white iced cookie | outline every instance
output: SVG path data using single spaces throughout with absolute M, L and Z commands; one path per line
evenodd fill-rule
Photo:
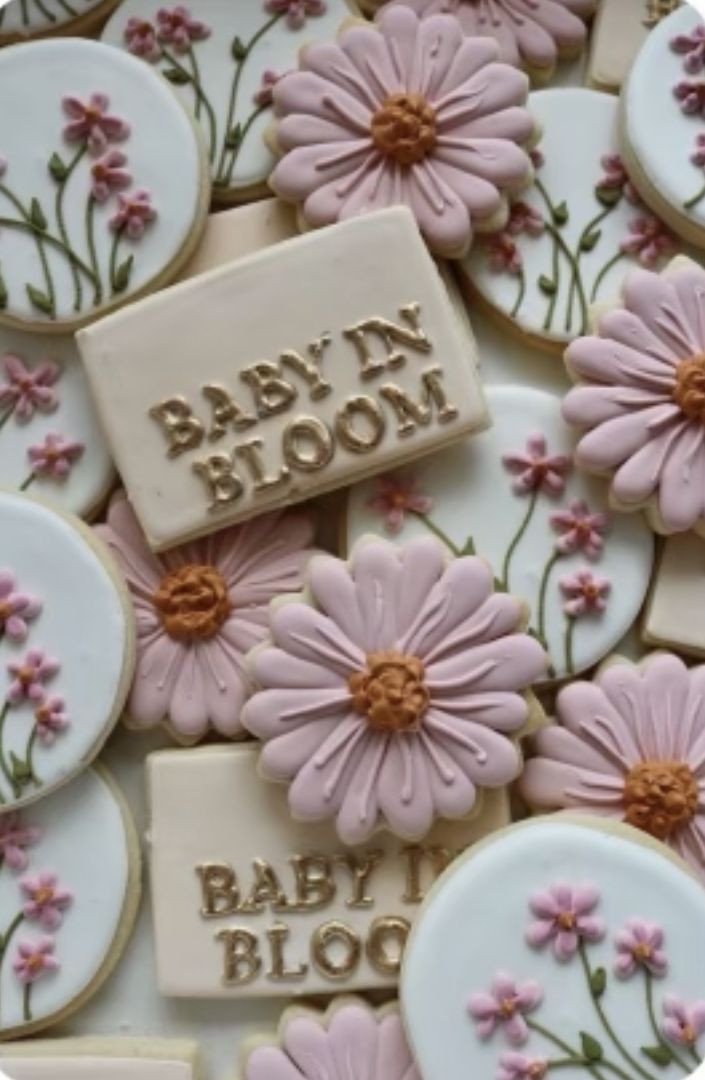
M 134 664 L 134 629 L 129 597 L 104 545 L 78 519 L 59 515 L 43 504 L 21 494 L 0 491 L 0 767 L 0 811 L 37 800 L 82 770 L 97 754 L 120 715 L 129 686 Z
M 676 245 L 668 230 L 640 202 L 618 154 L 616 98 L 584 88 L 558 88 L 532 93 L 528 106 L 543 131 L 540 149 L 534 152 L 535 181 L 512 206 L 505 230 L 483 237 L 459 267 L 470 296 L 540 346 L 558 351 L 577 335 L 587 332 L 591 304 L 615 297 L 627 269 L 636 264 L 657 268 Z
M 235 4 L 216 0 L 195 0 L 191 7 L 165 6 L 162 0 L 125 0 L 105 28 L 101 40 L 129 51 L 162 74 L 177 88 L 179 95 L 200 124 L 207 144 L 215 201 L 230 203 L 244 201 L 267 194 L 267 179 L 277 159 L 265 142 L 264 133 L 272 118 L 272 90 L 279 77 L 296 67 L 300 49 L 313 41 L 333 39 L 341 23 L 354 13 L 346 0 L 239 0 Z
M 185 1040 L 146 1038 L 83 1037 L 25 1041 L 18 1043 L 6 1044 L 0 1048 L 0 1069 L 5 1070 L 13 1080 L 194 1080 L 200 1076 L 197 1045 Z
M 168 84 L 133 56 L 94 42 L 71 38 L 13 46 L 0 52 L 0 82 L 5 102 L 16 102 L 20 110 L 5 107 L 0 114 L 0 324 L 49 332 L 67 332 L 124 303 L 168 283 L 192 253 L 206 219 L 209 191 L 205 148 L 193 122 Z
M 117 0 L 10 0 L 0 10 L 0 45 L 12 42 L 57 34 L 66 35 L 90 34 L 99 28 L 114 7 Z
M 705 1055 L 705 1009 L 702 958 L 705 947 L 705 891 L 680 860 L 659 843 L 624 825 L 604 825 L 602 819 L 561 814 L 513 826 L 476 847 L 447 871 L 426 900 L 407 947 L 401 987 L 402 1007 L 413 1050 L 424 1080 L 496 1080 L 539 1080 L 544 1077 L 590 1078 L 618 1076 L 624 1080 L 679 1080 L 690 1075 Z
M 0 930 L 3 944 L 0 953 L 0 1040 L 35 1032 L 66 1017 L 91 997 L 114 967 L 130 934 L 139 901 L 139 842 L 121 794 L 104 770 L 88 770 L 72 784 L 34 807 L 0 816 Z
M 95 513 L 108 493 L 114 478 L 112 462 L 93 404 L 77 350 L 71 337 L 52 338 L 0 328 L 0 486 L 30 492 L 50 501 L 59 508 L 88 519 Z
M 489 431 L 401 471 L 373 479 L 350 489 L 344 537 L 349 548 L 362 534 L 388 532 L 403 540 L 430 533 L 440 538 L 454 555 L 476 552 L 491 562 L 499 586 L 528 602 L 532 612 L 530 630 L 544 645 L 551 656 L 553 679 L 560 679 L 591 667 L 615 647 L 637 618 L 648 588 L 653 560 L 653 537 L 640 515 L 608 515 L 607 489 L 603 483 L 573 468 L 575 440 L 560 414 L 560 400 L 551 394 L 522 387 L 493 387 L 486 391 L 493 424 Z

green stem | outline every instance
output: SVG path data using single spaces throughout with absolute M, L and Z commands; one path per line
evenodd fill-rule
M 568 247 L 562 235 L 552 224 L 547 222 L 545 228 L 552 237 L 555 243 L 567 260 L 571 268 L 571 273 L 577 289 L 581 320 L 578 332 L 584 334 L 588 324 L 588 305 L 582 281 L 579 274 L 575 257 Z M 550 324 L 546 329 L 550 328 Z
M 116 286 L 115 282 L 117 269 L 117 257 L 120 240 L 125 226 L 121 226 L 115 233 L 111 249 L 109 265 L 109 277 L 111 289 L 114 295 L 116 291 Z
M 231 182 L 236 163 L 241 149 L 252 125 L 259 115 L 269 107 L 265 105 L 259 105 L 251 114 L 241 130 L 237 144 L 231 151 L 231 158 L 227 170 L 226 185 Z
M 546 205 L 552 220 L 555 220 L 556 208 L 543 182 L 537 177 L 536 177 L 534 181 L 536 187 L 543 199 Z
M 516 300 L 510 314 L 513 318 L 517 316 L 520 310 L 526 294 L 526 276 L 523 268 L 520 268 L 518 274 L 519 284 L 519 288 Z
M 197 103 L 202 103 L 208 117 L 209 135 L 209 159 L 212 164 L 215 156 L 217 137 L 217 126 L 213 108 L 200 82 L 200 75 L 197 81 L 195 76 L 190 73 L 187 68 L 182 65 L 175 55 L 163 47 L 162 54 L 165 59 L 189 81 L 193 88 Z M 193 63 L 197 64 L 193 56 Z M 199 115 L 198 110 L 195 115 Z
M 589 1062 L 581 1055 L 571 1048 L 569 1044 L 539 1023 L 525 1016 L 525 1021 L 529 1029 L 553 1044 L 564 1052 L 573 1065 L 579 1065 L 583 1066 L 598 1080 L 604 1080 L 604 1078 L 597 1068 L 595 1064 Z
M 661 1046 L 665 1045 L 663 1036 L 658 1026 L 655 1014 L 653 999 L 653 978 L 650 971 L 644 967 L 647 1010 L 649 1020 L 656 1043 Z M 686 1076 L 692 1071 L 690 1068 L 669 1044 L 667 1048 L 673 1060 L 679 1067 L 683 1069 Z
M 189 43 L 188 54 L 191 65 L 194 86 L 202 86 L 199 65 L 192 43 Z M 196 93 L 195 113 L 196 119 L 200 118 L 202 105 L 202 96 Z
M 12 775 L 6 760 L 4 745 L 4 737 L 7 717 L 10 709 L 10 703 L 6 701 L 0 712 L 0 770 L 7 781 L 16 799 L 20 793 L 17 783 Z
M 524 536 L 532 518 L 538 499 L 539 490 L 538 488 L 533 491 L 525 514 L 518 529 L 510 543 L 504 558 L 502 566 L 501 577 L 502 584 L 505 589 L 509 590 L 509 573 L 511 561 L 516 549 Z
M 2 937 L 2 944 L 0 947 L 0 971 L 11 941 L 17 929 L 24 920 L 24 912 L 19 912 L 10 924 Z
M 0 183 L 0 194 L 4 195 L 18 211 L 24 220 L 31 225 L 35 236 L 35 240 L 40 261 L 42 266 L 47 296 L 51 305 L 52 314 L 55 314 L 55 292 L 53 280 L 50 270 L 43 241 L 43 233 L 32 225 L 30 214 L 20 201 L 6 185 Z
M 590 294 L 590 302 L 595 302 L 601 286 L 605 278 L 612 268 L 620 262 L 625 256 L 620 250 L 616 255 L 611 258 L 601 269 L 596 278 Z
M 24 985 L 23 992 L 23 1018 L 26 1023 L 32 1020 L 31 1008 L 31 993 L 32 983 L 28 982 Z
M 56 0 L 59 4 L 67 14 L 73 16 L 75 16 L 79 13 L 65 0 Z
M 34 0 L 34 4 L 41 14 L 45 16 L 51 23 L 56 23 L 56 17 L 53 13 L 49 11 L 41 0 Z
M 95 280 L 94 289 L 94 306 L 98 306 L 102 300 L 102 285 L 100 279 L 100 270 L 98 262 L 95 240 L 94 223 L 95 225 L 95 209 L 96 201 L 94 196 L 90 195 L 87 202 L 85 219 L 86 223 L 86 231 L 87 243 L 90 261 Z
M 14 414 L 15 407 L 13 404 L 0 418 L 0 430 L 6 425 L 9 420 Z
M 457 557 L 461 554 L 460 548 L 454 543 L 440 527 L 435 524 L 431 518 L 424 514 L 413 511 L 408 511 L 421 521 L 432 534 L 451 550 L 452 554 Z
M 87 143 L 83 142 L 79 147 L 76 153 L 66 168 L 66 172 L 58 184 L 55 202 L 55 209 L 57 225 L 62 241 L 71 254 L 71 270 L 74 286 L 74 311 L 80 311 L 82 302 L 82 287 L 77 267 L 74 262 L 73 254 L 64 218 L 63 206 L 64 198 L 69 180 L 79 163 L 87 152 Z
M 609 206 L 605 208 L 586 225 L 581 234 L 578 243 L 575 254 L 575 273 L 572 277 L 568 296 L 566 316 L 565 329 L 568 333 L 572 328 L 573 308 L 576 285 L 576 277 L 579 273 L 579 267 L 583 252 L 583 244 L 585 240 L 605 219 L 613 210 L 615 206 Z
M 26 492 L 36 479 L 36 472 L 31 472 L 25 479 L 19 487 L 18 490 L 20 492 Z
M 50 234 L 43 232 L 31 223 L 10 218 L 0 217 L 0 227 L 13 228 L 29 232 L 61 251 L 71 262 L 74 267 L 84 273 L 91 283 L 95 284 L 92 270 L 68 247 L 64 241 Z
M 565 635 L 565 648 L 566 670 L 567 674 L 574 675 L 574 661 L 573 648 L 575 627 L 577 620 L 575 617 L 567 616 L 567 625 Z
M 705 198 L 705 184 L 694 196 L 683 203 L 684 209 L 688 210 L 692 209 Z
M 29 780 L 37 786 L 41 786 L 41 780 L 37 775 L 34 768 L 33 756 L 37 737 L 37 729 L 36 725 L 32 730 L 27 743 L 25 754 L 24 762 L 28 772 Z
M 545 645 L 546 641 L 545 625 L 546 623 L 546 594 L 551 573 L 556 563 L 561 557 L 561 552 L 555 551 L 545 565 L 540 584 L 539 589 L 537 610 L 538 618 L 538 624 L 537 631 L 540 639 Z

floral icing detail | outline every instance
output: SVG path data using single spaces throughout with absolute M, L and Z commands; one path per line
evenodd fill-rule
M 699 116 L 705 116 L 705 81 L 699 80 L 681 80 L 674 88 L 673 92 L 676 99 L 680 104 L 681 111 L 686 115 Z
M 505 231 L 484 237 L 482 243 L 487 256 L 488 265 L 492 271 L 496 273 L 507 272 L 520 277 L 523 272 L 523 257 L 516 243 L 508 233 Z
M 696 23 L 690 32 L 677 35 L 672 38 L 670 44 L 672 50 L 676 53 L 684 56 L 684 68 L 690 74 L 698 74 L 705 66 L 705 26 L 700 23 Z
M 152 554 L 125 496 L 119 493 L 111 502 L 106 523 L 95 530 L 112 550 L 129 588 L 137 620 L 137 668 L 128 704 L 129 719 L 138 727 L 153 727 L 166 719 L 178 738 L 191 741 L 201 738 L 211 727 L 222 736 L 233 737 L 241 732 L 240 713 L 251 686 L 243 663 L 247 652 L 267 638 L 269 601 L 280 595 L 302 588 L 304 567 L 313 553 L 311 520 L 304 514 L 271 513 L 174 549 L 162 557 Z
M 605 154 L 601 159 L 601 165 L 603 169 L 603 175 L 598 182 L 597 189 L 603 202 L 611 200 L 616 194 L 625 196 L 628 201 L 635 205 L 639 205 L 641 201 L 637 191 L 630 179 L 627 169 L 620 154 L 616 153 Z
M 26 849 L 37 844 L 41 837 L 41 831 L 35 826 L 25 825 L 19 813 L 15 812 L 0 814 L 0 863 L 5 864 L 16 872 L 24 872 L 28 866 L 29 858 Z
M 127 163 L 127 156 L 120 151 L 112 149 L 91 165 L 91 176 L 92 180 L 91 189 L 94 198 L 101 203 L 106 202 L 110 197 L 112 191 L 123 189 L 130 186 L 132 179 L 130 174 L 124 167 Z
M 27 622 L 33 619 L 42 611 L 42 604 L 40 600 L 20 590 L 15 576 L 10 570 L 0 570 L 0 641 L 4 635 L 12 641 L 20 643 L 25 642 L 28 632 Z
M 368 507 L 381 515 L 387 532 L 396 535 L 404 526 L 406 514 L 418 515 L 422 517 L 429 514 L 434 506 L 432 498 L 419 490 L 417 481 L 412 475 L 386 474 L 375 479 L 376 493 L 367 503 Z
M 152 204 L 150 193 L 144 189 L 139 189 L 127 195 L 117 194 L 118 208 L 110 220 L 110 226 L 113 231 L 120 232 L 124 230 L 131 240 L 141 239 L 148 224 L 156 220 L 157 212 Z
M 129 126 L 124 120 L 108 113 L 110 103 L 108 96 L 102 93 L 93 93 L 86 104 L 74 96 L 67 96 L 62 99 L 62 104 L 65 114 L 71 119 L 64 129 L 64 136 L 68 142 L 79 142 L 86 141 L 89 152 L 94 156 L 98 156 L 106 151 L 109 142 L 121 141 L 127 138 L 130 132 Z
M 12 681 L 7 692 L 7 701 L 16 704 L 26 699 L 33 701 L 43 700 L 44 694 L 44 683 L 53 677 L 59 671 L 60 666 L 58 661 L 45 655 L 42 650 L 34 648 L 29 650 L 24 658 L 20 661 L 12 661 L 7 664 L 7 671 L 12 677 Z
M 601 613 L 606 610 L 607 600 L 611 591 L 611 584 L 606 578 L 596 575 L 588 568 L 583 568 L 570 575 L 561 578 L 559 584 L 565 599 L 564 609 L 569 616 L 574 619 L 590 613 Z
M 27 875 L 20 880 L 20 887 L 25 897 L 23 912 L 26 919 L 38 922 L 47 929 L 56 930 L 61 924 L 66 910 L 72 902 L 73 896 L 69 891 L 60 886 L 57 875 L 51 872 L 44 871 L 34 875 Z
M 335 818 L 338 834 L 345 844 L 362 842 L 381 826 L 407 838 L 423 837 L 437 817 L 462 817 L 474 807 L 479 788 L 502 786 L 518 774 L 521 760 L 514 739 L 531 714 L 525 690 L 546 671 L 546 655 L 535 639 L 519 632 L 523 619 L 522 603 L 503 593 L 494 594 L 491 570 L 479 559 L 467 556 L 447 563 L 443 547 L 433 537 L 422 537 L 398 549 L 384 541 L 367 539 L 355 547 L 349 564 L 328 556 L 315 557 L 308 567 L 308 591 L 302 600 L 275 607 L 271 615 L 271 643 L 252 655 L 253 671 L 259 688 L 243 710 L 243 726 L 264 742 L 259 766 L 266 777 L 289 783 L 289 804 L 296 820 L 313 821 Z
M 619 931 L 615 937 L 616 957 L 614 968 L 616 974 L 623 978 L 631 977 L 640 967 L 647 969 L 651 974 L 660 977 L 666 975 L 668 968 L 667 958 L 664 948 L 664 931 L 658 924 L 640 919 L 633 918 L 628 920 L 624 928 Z
M 542 235 L 545 228 L 545 219 L 541 212 L 524 201 L 518 201 L 511 204 L 506 230 L 509 234 L 515 236 L 523 233 L 535 237 Z
M 1 359 L 7 381 L 0 382 L 0 407 L 10 405 L 10 410 L 0 418 L 0 424 L 12 414 L 19 421 L 25 422 L 31 420 L 36 410 L 48 412 L 56 408 L 57 400 L 53 387 L 61 373 L 60 367 L 52 361 L 44 361 L 31 370 L 19 357 L 12 354 L 7 354 Z
M 16 955 L 12 967 L 19 981 L 26 984 L 33 983 L 47 973 L 58 970 L 60 965 L 54 954 L 55 950 L 55 940 L 48 935 L 37 939 L 26 939 L 18 944 Z
M 192 17 L 188 8 L 179 4 L 172 9 L 162 8 L 157 13 L 157 37 L 159 42 L 173 45 L 177 53 L 187 52 L 192 42 L 203 40 L 210 36 L 211 30 L 204 23 Z
M 514 493 L 521 495 L 540 491 L 552 496 L 558 496 L 564 491 L 566 479 L 572 468 L 572 461 L 568 455 L 549 453 L 546 438 L 542 433 L 536 433 L 528 437 L 525 450 L 503 455 L 502 462 L 507 471 L 515 477 L 512 486 Z
M 27 451 L 28 458 L 34 475 L 45 476 L 61 481 L 66 479 L 75 463 L 80 459 L 85 449 L 85 445 L 79 441 L 67 439 L 58 433 L 48 433 L 45 437 L 43 443 L 30 445 Z M 22 486 L 23 491 L 30 485 L 27 480 Z
M 266 0 L 265 9 L 269 12 L 276 15 L 285 16 L 290 29 L 300 29 L 305 23 L 307 18 L 319 16 L 325 13 L 326 7 L 324 0 Z
M 531 161 L 522 146 L 533 134 L 533 120 L 525 107 L 527 86 L 522 73 L 496 63 L 497 47 L 488 39 L 464 40 L 456 18 L 437 14 L 423 20 L 407 8 L 394 5 L 383 10 L 376 24 L 343 29 L 337 43 L 313 44 L 300 57 L 301 69 L 282 78 L 274 89 L 275 112 L 279 120 L 277 139 L 282 156 L 269 182 L 281 197 L 300 205 L 305 222 L 319 226 L 402 202 L 411 209 L 431 249 L 442 255 L 462 256 L 472 241 L 474 224 L 502 217 L 506 212 L 506 193 L 531 179 Z M 486 103 L 481 117 L 476 117 L 478 94 Z M 441 56 L 444 78 L 435 74 Z
M 260 86 L 253 96 L 254 103 L 259 107 L 263 108 L 271 106 L 273 102 L 273 94 L 274 88 L 282 76 L 273 70 L 267 69 L 262 72 Z
M 478 1036 L 483 1039 L 490 1038 L 498 1027 L 503 1029 L 510 1043 L 522 1046 L 527 1040 L 530 1033 L 524 1016 L 534 1011 L 540 1004 L 543 999 L 543 991 L 537 982 L 531 980 L 520 985 L 513 976 L 500 971 L 496 976 L 489 991 L 476 992 L 471 995 L 468 1007 L 469 1014 L 474 1019 Z
M 705 875 L 705 763 L 699 749 L 705 739 L 705 667 L 687 668 L 677 656 L 658 652 L 636 666 L 623 662 L 607 664 L 591 682 L 576 682 L 560 691 L 556 703 L 556 722 L 532 737 L 532 753 L 520 781 L 522 796 L 536 809 L 574 808 L 628 822 L 673 847 L 701 877 Z M 662 718 L 655 728 L 654 717 Z
M 517 1052 L 509 1051 L 501 1054 L 495 1080 L 542 1080 L 549 1068 L 549 1061 L 545 1058 L 531 1057 Z
M 34 713 L 35 723 L 35 729 L 40 742 L 46 746 L 52 746 L 58 734 L 66 730 L 70 725 L 70 721 L 66 712 L 66 706 L 63 698 L 56 696 L 43 699 L 37 706 Z
M 676 247 L 676 240 L 672 233 L 654 216 L 643 214 L 631 220 L 628 225 L 628 234 L 621 243 L 620 248 L 622 253 L 634 256 L 645 268 L 655 268 L 662 259 L 675 251 Z
M 134 16 L 129 18 L 124 31 L 124 40 L 129 51 L 134 55 L 151 62 L 155 62 L 160 58 L 162 51 L 158 42 L 156 26 L 148 20 Z
M 592 513 L 585 500 L 580 499 L 570 502 L 568 509 L 553 512 L 550 517 L 550 525 L 560 535 L 555 544 L 556 550 L 565 556 L 580 551 L 589 559 L 598 559 L 604 550 L 604 536 L 609 524 L 609 516 L 604 513 Z
M 581 941 L 598 942 L 605 936 L 605 924 L 602 919 L 591 914 L 601 898 L 598 890 L 592 885 L 573 886 L 560 883 L 550 887 L 545 891 L 534 895 L 530 902 L 531 911 L 536 918 L 529 926 L 526 932 L 526 940 L 533 948 L 540 948 L 550 942 L 557 960 L 567 960 L 577 952 Z
M 705 1031 L 705 1001 L 700 1000 L 689 1004 L 673 994 L 669 994 L 664 997 L 663 1008 L 664 1019 L 662 1025 L 664 1035 L 673 1042 L 688 1047 L 694 1047 L 698 1039 Z

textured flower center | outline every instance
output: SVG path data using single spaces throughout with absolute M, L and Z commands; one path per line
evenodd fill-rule
M 624 789 L 625 821 L 661 840 L 668 839 L 681 827 L 689 822 L 698 810 L 698 788 L 696 780 L 688 765 L 680 762 L 653 762 L 645 761 L 634 766 L 627 775 Z
M 500 1011 L 503 1017 L 510 1019 L 513 1017 L 517 1010 L 516 1001 L 514 997 L 507 997 L 500 1000 L 499 1007 Z
M 556 919 L 556 921 L 561 929 L 566 931 L 570 931 L 574 930 L 576 923 L 576 919 L 574 913 L 567 911 L 560 912 Z
M 16 677 L 22 687 L 27 688 L 33 683 L 35 675 L 35 671 L 33 667 L 26 665 L 19 668 L 16 672 Z
M 7 601 L 0 601 L 0 620 L 4 621 L 8 619 L 13 613 L 11 604 Z
M 404 165 L 410 165 L 422 161 L 434 148 L 436 141 L 436 115 L 434 110 L 420 94 L 412 93 L 396 93 L 387 97 L 372 117 L 371 132 L 373 141 L 378 150 Z
M 188 564 L 169 572 L 161 581 L 153 599 L 166 633 L 174 639 L 187 642 L 212 638 L 219 630 L 230 614 L 232 607 L 225 579 L 216 568 L 210 565 Z
M 681 1032 L 683 1040 L 688 1043 L 694 1044 L 697 1038 L 697 1034 L 693 1026 L 687 1023 L 682 1025 Z
M 640 942 L 633 948 L 633 954 L 636 959 L 643 962 L 648 961 L 652 958 L 653 950 L 651 944 L 644 942 Z
M 35 891 L 34 896 L 35 902 L 40 905 L 44 905 L 53 900 L 54 894 L 53 888 L 50 886 L 42 886 Z
M 35 974 L 42 970 L 44 965 L 43 957 L 41 953 L 33 953 L 26 961 L 26 967 L 30 973 Z
M 407 731 L 416 729 L 429 704 L 430 696 L 424 680 L 425 673 L 422 662 L 416 657 L 393 651 L 384 651 L 369 654 L 366 659 L 366 669 L 350 676 L 349 685 L 354 707 L 357 712 L 367 716 L 370 727 L 378 731 L 391 732 Z
M 700 354 L 680 362 L 676 370 L 676 384 L 673 391 L 673 396 L 681 410 L 688 419 L 705 424 L 705 354 Z

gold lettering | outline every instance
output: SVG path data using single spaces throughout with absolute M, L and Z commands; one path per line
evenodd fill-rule
M 331 861 L 327 856 L 315 854 L 307 855 L 292 855 L 289 860 L 294 872 L 296 895 L 295 910 L 304 911 L 316 910 L 326 906 L 335 898 L 336 886 L 333 878 Z
M 247 414 L 236 402 L 225 388 L 217 384 L 207 384 L 202 387 L 201 392 L 211 406 L 212 422 L 208 435 L 209 440 L 216 441 L 227 433 L 228 425 L 232 424 L 234 431 L 246 429 L 257 423 L 257 418 L 251 414 Z
M 261 361 L 241 371 L 240 378 L 252 390 L 258 417 L 262 419 L 285 412 L 297 398 L 298 394 L 296 388 L 281 377 L 282 373 L 279 365 L 266 361 Z
M 262 961 L 259 954 L 257 937 L 254 933 L 242 928 L 220 930 L 215 935 L 215 940 L 224 942 L 223 982 L 230 985 L 241 985 L 251 982 L 260 972 L 262 968 Z
M 371 317 L 343 330 L 343 336 L 352 342 L 357 352 L 361 365 L 360 377 L 368 380 L 388 368 L 393 369 L 400 367 L 405 363 L 406 357 L 395 345 L 402 345 L 420 352 L 427 353 L 432 351 L 432 345 L 420 325 L 420 306 L 416 301 L 399 308 L 399 315 L 409 326 L 403 326 L 377 316 Z M 367 335 L 372 335 L 381 340 L 387 353 L 384 359 L 375 359 Z
M 279 981 L 296 981 L 304 978 L 308 971 L 308 963 L 299 963 L 295 968 L 287 968 L 284 953 L 284 946 L 290 934 L 290 928 L 284 924 L 277 923 L 267 930 L 266 934 L 270 944 L 271 960 L 271 965 L 267 972 L 269 978 Z
M 358 936 L 351 927 L 337 920 L 333 920 L 318 927 L 312 935 L 311 944 L 311 952 L 314 965 L 320 973 L 333 980 L 346 978 L 353 974 L 359 963 L 361 954 L 361 944 Z M 336 942 L 340 944 L 344 951 L 342 957 L 336 958 L 331 955 L 330 946 Z
M 377 849 L 356 855 L 352 853 L 336 856 L 336 862 L 347 869 L 351 873 L 353 887 L 352 896 L 346 902 L 347 908 L 370 908 L 374 902 L 373 898 L 366 894 L 366 888 L 373 870 L 384 858 L 384 852 Z
M 165 400 L 149 409 L 148 415 L 159 424 L 166 438 L 168 445 L 167 457 L 174 458 L 188 450 L 197 448 L 201 444 L 205 433 L 203 424 L 193 415 L 191 407 L 183 397 L 174 397 Z
M 380 407 L 370 396 L 356 396 L 348 399 L 336 414 L 335 425 L 336 434 L 342 446 L 351 452 L 359 454 L 366 453 L 377 447 L 383 438 L 386 426 L 384 417 Z M 371 430 L 365 436 L 353 428 L 353 418 L 357 414 L 363 416 L 369 423 Z
M 403 903 L 416 904 L 423 902 L 427 890 L 423 887 L 422 876 L 422 868 L 425 860 L 430 861 L 432 869 L 432 880 L 439 876 L 451 862 L 453 857 L 449 849 L 435 845 L 427 846 L 417 845 L 407 845 L 400 849 L 400 856 L 406 862 L 405 873 L 405 890 L 402 896 Z
M 332 434 L 327 426 L 322 420 L 312 417 L 299 417 L 287 424 L 283 436 L 282 446 L 285 460 L 291 468 L 301 472 L 315 472 L 329 464 L 334 455 L 335 448 Z M 311 445 L 309 452 L 305 453 L 302 444 L 307 442 Z
M 432 367 L 423 372 L 421 379 L 422 391 L 420 400 L 416 401 L 404 390 L 393 384 L 385 384 L 380 389 L 380 396 L 389 402 L 396 412 L 399 423 L 397 431 L 398 436 L 403 437 L 414 434 L 418 425 L 428 426 L 431 420 L 433 411 L 432 406 L 436 405 L 438 422 L 444 424 L 458 417 L 458 409 L 448 402 L 442 382 L 442 368 Z
M 192 469 L 206 484 L 210 498 L 209 511 L 216 511 L 237 501 L 244 492 L 244 486 L 241 479 L 234 469 L 234 465 L 229 455 L 225 454 L 214 454 L 192 464 Z
M 235 872 L 230 865 L 223 863 L 205 863 L 196 867 L 195 871 L 199 878 L 202 892 L 202 905 L 200 911 L 201 915 L 206 918 L 216 917 L 233 914 L 238 910 L 240 895 Z
M 243 902 L 240 910 L 244 913 L 253 913 L 262 911 L 268 903 L 274 910 L 288 910 L 288 903 L 287 898 L 276 873 L 268 862 L 260 858 L 254 858 L 252 861 L 254 877 L 254 883 L 247 897 Z
M 400 969 L 403 952 L 410 930 L 410 922 L 402 917 L 388 916 L 375 919 L 370 928 L 366 946 L 366 955 L 371 966 L 380 974 L 387 976 L 398 976 Z M 396 949 L 389 948 L 392 943 L 396 943 Z
M 277 476 L 267 476 L 265 466 L 262 460 L 260 452 L 263 447 L 263 441 L 259 438 L 253 438 L 235 447 L 235 454 L 242 459 L 250 473 L 254 483 L 254 491 L 257 493 L 281 486 L 287 483 L 290 478 L 290 472 L 287 466 L 281 466 Z
M 313 360 L 308 360 L 293 350 L 285 350 L 279 357 L 282 367 L 288 366 L 300 376 L 309 386 L 310 398 L 315 401 L 323 398 L 331 392 L 333 386 L 321 376 L 320 367 L 324 351 L 331 343 L 331 334 L 323 334 L 308 345 L 308 351 Z

